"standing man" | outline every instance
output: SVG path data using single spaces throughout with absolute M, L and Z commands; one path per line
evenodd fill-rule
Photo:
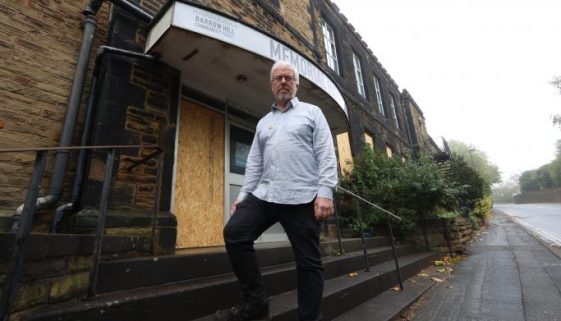
M 274 223 L 279 222 L 283 227 L 291 243 L 297 261 L 299 321 L 322 321 L 320 308 L 323 289 L 323 271 L 319 241 L 319 222 L 333 214 L 333 190 L 337 183 L 337 165 L 331 133 L 322 111 L 316 106 L 299 101 L 296 95 L 299 83 L 299 72 L 290 63 L 279 61 L 271 68 L 271 86 L 275 101 L 270 112 L 259 121 L 247 161 L 244 184 L 238 197 L 231 208 L 231 218 L 224 230 L 224 239 L 231 263 L 244 295 L 243 303 L 230 309 L 218 311 L 215 320 L 261 320 L 269 318 L 269 309 L 254 248 L 254 241 Z

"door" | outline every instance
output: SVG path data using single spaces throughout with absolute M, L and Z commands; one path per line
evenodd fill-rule
M 226 135 L 226 149 L 225 154 L 229 156 L 226 159 L 226 176 L 225 187 L 226 185 L 225 195 L 227 195 L 227 201 L 225 204 L 225 223 L 230 218 L 230 207 L 236 199 L 243 184 L 247 158 L 254 135 L 253 130 L 231 121 L 227 123 Z M 276 223 L 263 233 L 257 242 L 262 242 L 283 241 L 288 239 L 281 225 Z
M 182 101 L 179 120 L 176 171 L 174 198 L 174 213 L 177 218 L 177 247 L 197 247 L 219 245 L 223 245 L 224 207 L 224 165 L 225 161 L 224 152 L 224 115 L 188 101 Z

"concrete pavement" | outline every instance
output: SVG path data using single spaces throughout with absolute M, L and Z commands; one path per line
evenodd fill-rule
M 425 302 L 415 313 L 414 321 L 472 321 L 477 320 L 496 321 L 561 321 L 561 259 L 554 255 L 550 251 L 502 212 L 495 211 L 492 227 L 468 248 L 469 253 L 466 260 L 457 265 L 451 276 L 446 281 L 435 286 L 425 294 Z

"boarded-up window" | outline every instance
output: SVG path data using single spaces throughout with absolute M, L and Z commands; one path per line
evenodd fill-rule
M 348 133 L 344 133 L 336 136 L 337 140 L 338 156 L 342 175 L 343 174 L 350 173 L 352 169 L 352 160 L 353 162 L 351 151 L 349 137 Z
M 393 150 L 391 146 L 387 145 L 386 146 L 386 150 L 387 156 L 391 158 L 393 155 Z
M 372 150 L 374 147 L 374 140 L 372 136 L 367 133 L 364 133 L 365 143 L 369 145 Z

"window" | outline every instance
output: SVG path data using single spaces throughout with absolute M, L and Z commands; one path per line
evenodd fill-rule
M 371 149 L 375 148 L 374 147 L 374 141 L 373 136 L 369 135 L 368 133 L 364 133 L 365 143 L 368 144 Z
M 390 95 L 390 106 L 392 114 L 394 118 L 396 128 L 399 129 L 400 129 L 400 127 L 396 111 L 396 108 L 395 99 L 393 95 Z
M 386 153 L 389 158 L 392 158 L 393 154 L 393 150 L 391 146 L 390 145 L 386 145 Z
M 385 112 L 384 110 L 382 96 L 380 84 L 379 80 L 375 75 L 374 77 L 374 81 L 376 96 L 378 107 L 378 109 L 379 113 L 385 116 Z
M 326 53 L 328 66 L 338 74 L 339 74 L 339 69 L 336 48 L 335 39 L 335 35 L 332 27 L 324 20 L 322 23 L 322 29 L 324 38 L 324 42 Z
M 352 164 L 353 160 L 350 146 L 350 142 L 348 132 L 346 132 L 336 136 L 337 143 L 337 147 L 339 162 L 342 175 L 346 175 L 352 171 Z
M 366 94 L 364 84 L 361 66 L 360 61 L 358 57 L 354 52 L 353 55 L 353 63 L 355 72 L 355 76 L 357 84 L 357 88 L 358 92 L 362 97 L 366 98 Z

